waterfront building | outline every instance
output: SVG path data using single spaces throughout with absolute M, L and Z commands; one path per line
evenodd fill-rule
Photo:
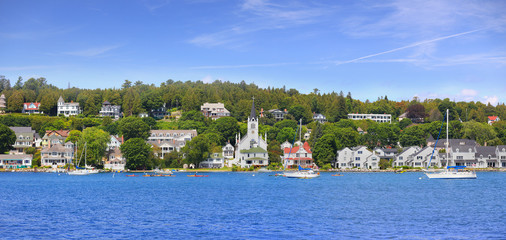
M 487 167 L 492 168 L 498 167 L 502 166 L 499 163 L 496 152 L 497 148 L 498 147 L 492 146 L 479 146 L 475 147 L 475 155 L 476 163 L 473 164 L 472 167 L 485 168 Z
M 408 159 L 405 164 L 406 166 L 417 167 L 426 168 L 430 161 L 430 163 L 431 167 L 439 167 L 441 166 L 439 157 L 439 153 L 435 150 L 433 155 L 433 152 L 434 147 L 423 147 L 425 148 L 421 149 L 408 157 Z M 430 160 L 432 153 L 432 160 Z
M 191 140 L 198 135 L 196 130 L 151 130 L 147 142 L 154 146 L 159 148 L 158 152 L 155 153 L 158 157 L 163 158 L 165 154 L 167 154 L 173 151 L 177 151 L 178 152 L 185 146 L 187 142 Z
M 10 129 L 14 131 L 16 136 L 16 140 L 13 146 L 14 149 L 10 151 L 10 153 L 15 154 L 20 154 L 24 153 L 25 149 L 34 146 L 34 142 L 35 132 L 31 127 L 10 127 Z
M 45 134 L 42 139 L 41 146 L 44 147 L 48 146 L 51 147 L 51 145 L 58 144 L 64 145 L 65 141 L 68 136 L 70 131 L 68 130 L 47 130 Z
M 74 103 L 72 100 L 70 103 L 65 103 L 62 97 L 63 96 L 60 96 L 57 103 L 57 115 L 63 115 L 66 117 L 72 116 L 76 116 L 81 113 L 80 107 L 78 102 Z
M 230 142 L 226 142 L 228 143 L 222 148 L 222 153 L 224 158 L 228 160 L 229 159 L 233 159 L 234 157 L 234 146 L 231 145 Z
M 487 121 L 489 125 L 491 125 L 496 122 L 500 121 L 500 118 L 497 116 L 488 116 L 488 121 Z
M 217 152 L 209 154 L 207 159 L 199 163 L 199 167 L 202 168 L 223 168 L 225 159 L 222 153 L 218 152 Z
M 506 145 L 499 145 L 497 146 L 495 151 L 498 162 L 498 166 L 496 167 L 506 168 Z
M 230 112 L 225 108 L 223 103 L 217 102 L 219 103 L 209 103 L 205 102 L 201 107 L 201 111 L 205 117 L 209 117 L 213 119 L 214 120 L 218 119 L 222 117 L 230 116 Z
M 0 96 L 0 114 L 5 113 L 6 103 L 6 99 L 4 94 L 3 94 L 1 95 Z
M 318 113 L 313 113 L 313 121 L 314 121 L 318 122 L 322 124 L 326 122 L 327 122 L 327 121 L 326 117 L 322 114 Z
M 375 169 L 379 169 L 379 163 L 380 157 L 374 154 L 370 151 L 364 146 L 357 146 L 359 147 L 350 148 L 346 147 L 343 149 L 337 151 L 336 158 L 333 164 L 335 168 L 354 168 Z
M 34 102 L 36 103 L 30 102 L 32 103 L 25 103 L 23 104 L 23 108 L 22 113 L 27 114 L 40 114 L 41 112 L 39 111 L 40 105 L 41 103 Z
M 352 113 L 348 114 L 348 119 L 357 120 L 364 120 L 368 119 L 379 123 L 391 123 L 391 114 L 365 114 Z
M 0 167 L 5 168 L 3 169 L 12 168 L 30 168 L 32 165 L 32 159 L 33 159 L 32 155 L 24 154 L 0 154 Z
M 402 152 L 398 154 L 394 157 L 393 166 L 396 167 L 404 166 L 408 166 L 408 163 L 411 162 L 411 156 L 417 152 L 418 152 L 422 149 L 418 146 L 413 146 L 409 147 L 405 147 Z
M 109 169 L 115 171 L 121 171 L 125 170 L 126 160 L 123 158 L 122 153 L 119 147 L 115 147 L 113 148 L 109 148 L 107 155 L 107 159 L 104 163 L 104 167 L 105 169 Z
M 288 147 L 282 148 L 283 152 L 284 152 L 283 159 L 283 165 L 289 168 L 292 167 L 297 168 L 298 165 L 305 168 L 314 166 L 314 161 L 312 157 L 312 152 L 308 142 L 304 142 L 303 144 L 298 144 L 294 147 Z
M 254 98 L 253 100 L 251 111 L 248 120 L 247 124 L 248 130 L 246 136 L 241 138 L 240 134 L 236 137 L 235 158 L 233 161 L 229 161 L 230 165 L 234 164 L 243 167 L 243 168 L 253 166 L 268 166 L 267 141 L 267 134 L 265 134 L 265 140 L 259 135 L 258 126 L 258 118 L 255 111 Z
M 286 114 L 288 114 L 288 112 L 285 108 L 284 111 L 277 109 L 272 109 L 267 111 L 272 114 L 275 120 L 278 121 L 283 120 Z
M 67 142 L 63 145 L 59 143 L 43 148 L 41 152 L 41 166 L 48 166 L 57 167 L 64 166 L 71 163 L 74 156 L 74 144 L 71 142 Z
M 395 148 L 384 148 L 376 147 L 373 151 L 374 154 L 380 157 L 380 159 L 387 159 L 389 160 L 394 158 L 398 152 L 399 151 Z
M 106 101 L 102 104 L 102 107 L 99 113 L 100 116 L 103 117 L 110 117 L 114 119 L 119 119 L 121 116 L 121 106 L 119 105 L 112 105 L 110 102 Z

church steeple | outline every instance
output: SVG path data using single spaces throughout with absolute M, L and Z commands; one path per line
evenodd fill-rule
M 250 116 L 251 119 L 256 119 L 256 113 L 254 101 L 254 96 L 253 99 L 251 111 Z

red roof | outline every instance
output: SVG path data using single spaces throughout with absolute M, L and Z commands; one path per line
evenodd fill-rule
M 488 116 L 489 120 L 493 121 L 497 121 L 498 116 Z
M 304 157 L 299 157 L 301 158 L 295 157 L 291 158 L 285 158 L 285 160 L 314 160 L 312 158 Z
M 294 153 L 298 152 L 299 148 L 299 146 L 296 146 L 292 148 L 290 152 L 290 148 L 285 148 L 284 151 L 285 154 L 290 153 Z M 308 142 L 304 142 L 303 146 L 304 150 L 306 150 L 307 153 L 312 153 L 310 148 Z
M 24 109 L 27 110 L 39 110 L 40 105 L 41 104 L 36 102 L 34 103 L 24 103 Z M 30 108 L 28 107 L 32 104 L 35 105 L 35 108 Z
M 71 131 L 69 130 L 46 130 L 46 135 L 51 135 L 51 133 L 55 133 L 63 137 L 68 137 L 69 132 Z

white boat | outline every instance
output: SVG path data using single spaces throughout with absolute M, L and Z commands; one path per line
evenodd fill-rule
M 306 169 L 300 167 L 300 165 L 298 171 L 288 172 L 284 172 L 283 176 L 289 178 L 290 178 L 309 179 L 319 177 L 319 172 L 316 172 L 311 169 Z
M 449 112 L 447 108 L 446 117 L 447 122 L 446 127 L 446 147 L 445 145 L 446 153 L 446 168 L 441 170 L 431 169 L 429 171 L 430 161 L 434 153 L 435 149 L 437 145 L 437 141 L 439 140 L 439 135 L 434 148 L 434 149 L 428 164 L 427 163 L 427 168 L 424 172 L 426 176 L 430 179 L 476 179 L 477 177 L 476 172 L 472 171 L 468 171 L 464 170 L 467 166 L 448 166 L 449 161 L 448 152 L 449 142 L 448 144 Z
M 68 171 L 68 175 L 73 175 L 80 176 L 93 174 L 97 174 L 99 171 L 93 167 L 87 165 L 86 162 L 87 153 L 86 149 L 86 142 L 84 146 L 85 150 L 84 152 L 85 154 L 85 168 L 79 168 L 78 166 L 82 157 L 82 152 L 80 157 L 79 162 L 75 167 L 76 167 L 76 169 L 71 171 Z
M 293 178 L 306 179 L 310 179 L 315 178 L 320 176 L 319 173 L 320 172 L 315 172 L 315 171 L 309 168 L 302 168 L 300 165 L 300 154 L 299 157 L 299 161 L 298 170 L 296 171 L 288 171 L 283 173 L 283 176 L 287 178 Z M 299 141 L 301 141 L 301 123 L 302 119 L 300 119 L 299 132 Z M 295 142 L 295 137 L 294 140 Z M 291 148 L 290 151 L 291 153 Z

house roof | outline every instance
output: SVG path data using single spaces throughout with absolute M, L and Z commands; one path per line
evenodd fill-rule
M 16 133 L 34 133 L 35 131 L 30 127 L 10 127 L 10 129 L 14 131 Z
M 0 154 L 0 160 L 18 160 L 31 159 L 33 158 L 32 155 L 24 154 Z
M 488 116 L 488 119 L 492 121 L 496 121 L 498 117 L 499 116 Z
M 64 101 L 62 97 L 63 96 L 60 96 L 57 102 L 64 102 Z
M 24 109 L 27 110 L 39 110 L 40 104 L 41 103 L 34 102 L 36 103 L 24 103 Z M 34 107 L 30 107 L 30 105 L 34 104 L 32 105 L 34 105 Z
M 62 137 L 68 137 L 70 130 L 46 130 L 46 135 L 44 136 L 57 135 L 58 135 Z
M 70 148 L 66 148 L 62 145 L 58 143 L 57 144 L 53 144 L 50 148 L 45 148 L 40 152 L 71 152 L 74 151 Z
M 267 153 L 267 151 L 262 148 L 258 147 L 254 147 L 256 148 L 253 148 L 245 150 L 242 150 L 239 152 L 244 153 Z
M 470 147 L 474 147 L 478 145 L 475 140 L 463 139 L 450 139 L 448 140 L 450 148 L 451 147 L 456 147 L 461 146 Z M 446 140 L 442 141 L 438 141 L 436 147 L 444 148 L 446 145 Z
M 495 153 L 496 147 L 494 146 L 477 146 L 476 148 L 476 152 L 475 156 L 478 157 L 481 155 L 483 155 L 483 157 L 486 157 L 490 155 L 490 156 L 495 157 L 496 155 L 496 151 Z
M 290 153 L 297 153 L 299 150 L 299 146 L 296 146 L 291 148 L 291 150 L 290 152 L 290 148 L 285 148 L 284 151 L 285 154 Z M 308 143 L 309 142 L 304 142 L 303 147 L 304 150 L 308 153 L 312 153 L 312 152 Z

